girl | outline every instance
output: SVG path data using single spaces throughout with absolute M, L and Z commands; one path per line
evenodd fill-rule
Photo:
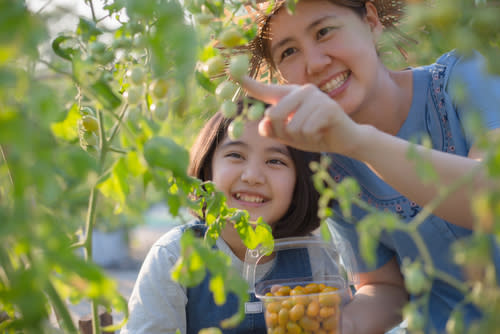
M 472 171 L 478 169 L 473 186 L 462 186 L 441 203 L 418 229 L 432 258 L 434 267 L 461 282 L 465 281 L 462 271 L 454 262 L 451 246 L 455 241 L 471 235 L 474 221 L 471 209 L 471 190 L 486 190 L 489 182 L 480 164 L 484 154 L 475 146 L 473 133 L 467 128 L 465 121 L 473 111 L 478 113 L 492 136 L 498 134 L 500 125 L 500 78 L 486 75 L 480 55 L 464 58 L 453 52 L 445 54 L 433 65 L 396 71 L 386 69 L 378 55 L 376 45 L 384 27 L 393 25 L 395 17 L 388 14 L 401 12 L 402 1 L 382 0 L 299 0 L 294 14 L 290 14 L 279 0 L 271 13 L 259 19 L 260 31 L 254 45 L 253 64 L 258 66 L 262 60 L 282 81 L 283 85 L 264 85 L 244 76 L 242 84 L 249 94 L 272 105 L 259 125 L 259 133 L 301 150 L 329 153 L 333 162 L 328 170 L 337 181 L 353 176 L 361 186 L 361 198 L 375 207 L 392 211 L 408 222 L 428 203 L 438 195 L 439 186 L 446 186 Z M 416 260 L 422 257 L 411 238 L 404 232 L 382 233 L 376 252 L 376 267 L 367 267 L 360 256 L 356 226 L 343 218 L 337 204 L 333 203 L 337 230 L 352 243 L 361 268 L 360 281 L 354 300 L 343 312 L 343 333 L 381 333 L 399 320 L 401 308 L 408 298 L 399 268 L 404 259 Z M 459 307 L 467 324 L 481 316 L 478 309 L 470 304 L 461 305 L 464 295 L 446 282 L 434 278 L 426 315 L 430 317 L 425 330 L 443 332 L 452 309 Z M 423 183 L 417 173 L 414 162 L 407 158 L 411 140 L 425 135 L 430 137 L 434 148 L 428 151 L 417 145 L 416 150 L 433 165 L 439 177 L 440 185 Z M 491 239 L 491 256 L 496 268 L 496 278 L 500 277 L 500 251 L 497 243 Z M 367 212 L 357 207 L 353 209 L 354 222 L 361 220 Z M 465 99 L 460 100 L 455 93 L 458 86 L 465 89 Z
M 308 162 L 319 157 L 315 154 L 306 153 L 286 146 L 273 139 L 258 135 L 258 121 L 246 122 L 242 137 L 232 141 L 227 134 L 231 119 L 224 118 L 219 111 L 204 126 L 191 150 L 191 160 L 188 173 L 204 181 L 211 180 L 227 199 L 227 206 L 248 211 L 252 221 L 260 217 L 271 226 L 275 238 L 307 235 L 319 226 L 317 214 L 319 197 L 313 186 Z M 121 332 L 137 334 L 174 333 L 178 329 L 183 333 L 194 334 L 203 328 L 219 326 L 220 321 L 233 315 L 237 309 L 237 299 L 230 295 L 226 304 L 220 307 L 215 304 L 208 288 L 208 278 L 197 287 L 187 289 L 171 280 L 171 270 L 180 255 L 180 237 L 187 226 L 180 226 L 170 231 L 156 242 L 148 254 L 141 269 L 129 302 L 130 319 Z M 246 248 L 232 225 L 227 224 L 215 246 L 230 256 L 234 267 L 241 272 L 246 252 Z M 224 331 L 224 333 L 267 333 L 262 310 L 253 310 L 237 328 Z M 275 269 L 292 271 L 297 270 L 293 260 L 287 263 L 276 263 L 272 268 L 272 261 L 259 266 L 260 276 L 272 274 Z M 203 223 L 198 216 L 198 224 L 187 227 L 199 230 Z M 239 104 L 240 113 L 243 107 Z

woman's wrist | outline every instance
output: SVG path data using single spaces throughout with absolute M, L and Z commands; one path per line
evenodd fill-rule
M 374 127 L 370 125 L 362 124 L 357 124 L 357 134 L 350 143 L 352 144 L 350 148 L 344 155 L 348 156 L 354 159 L 362 161 L 366 158 L 366 154 L 370 149 L 370 144 L 374 139 L 375 134 L 378 130 Z

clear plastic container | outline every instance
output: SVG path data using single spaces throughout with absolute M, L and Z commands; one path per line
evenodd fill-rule
M 329 242 L 318 236 L 276 239 L 272 253 L 262 248 L 247 250 L 243 273 L 249 283 L 251 291 L 263 302 L 265 310 L 265 316 L 268 333 L 274 334 L 281 333 L 341 333 L 341 315 L 342 307 L 352 299 L 352 292 L 351 287 L 358 282 L 356 263 L 349 245 L 342 242 L 334 236 Z M 267 273 L 262 273 L 260 268 L 265 267 Z

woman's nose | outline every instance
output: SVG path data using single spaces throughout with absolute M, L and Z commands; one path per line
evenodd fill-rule
M 241 174 L 241 179 L 242 181 L 252 185 L 256 184 L 260 184 L 264 183 L 265 178 L 262 167 L 258 164 L 250 163 L 245 166 L 245 167 Z
M 320 73 L 324 71 L 325 67 L 331 63 L 331 58 L 321 47 L 317 45 L 313 45 L 305 49 L 305 53 L 306 71 L 308 75 L 314 75 Z

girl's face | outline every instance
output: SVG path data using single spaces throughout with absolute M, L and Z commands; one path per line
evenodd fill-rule
M 327 0 L 303 0 L 298 2 L 295 13 L 291 16 L 283 7 L 270 21 L 270 28 L 271 40 L 269 44 L 273 62 L 285 81 L 292 84 L 301 84 L 312 83 L 338 102 L 348 114 L 352 114 L 370 100 L 369 96 L 373 93 L 372 89 L 376 86 L 377 72 L 380 65 L 375 46 L 376 40 L 382 29 L 381 25 L 371 3 L 367 7 L 367 16 L 363 19 L 356 13 L 352 9 L 331 3 Z
M 229 207 L 248 210 L 252 221 L 260 217 L 266 222 L 271 225 L 284 216 L 291 204 L 296 180 L 296 172 L 294 163 L 286 146 L 272 139 L 260 136 L 258 132 L 258 121 L 246 122 L 243 135 L 234 141 L 227 137 L 219 144 L 214 153 L 212 161 L 212 180 L 218 189 L 224 193 Z

